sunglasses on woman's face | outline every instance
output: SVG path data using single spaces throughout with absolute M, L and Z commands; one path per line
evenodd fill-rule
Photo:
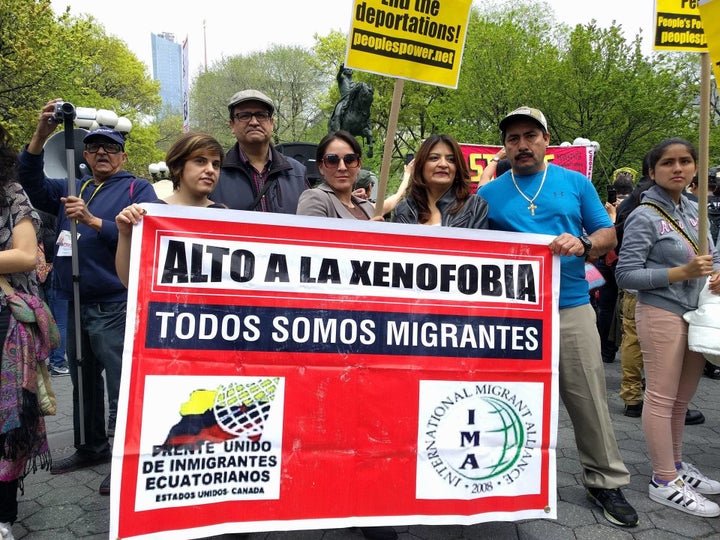
M 322 163 L 328 168 L 337 168 L 341 160 L 342 160 L 347 168 L 354 168 L 359 166 L 360 159 L 358 155 L 354 153 L 350 153 L 343 156 L 340 156 L 336 154 L 326 154 L 322 159 Z

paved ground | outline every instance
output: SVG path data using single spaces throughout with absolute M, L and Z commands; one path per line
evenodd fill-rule
M 720 519 L 702 519 L 661 506 L 647 498 L 647 484 L 651 470 L 639 419 L 631 419 L 624 416 L 622 402 L 617 396 L 620 379 L 620 364 L 606 364 L 609 405 L 619 443 L 625 462 L 633 475 L 631 484 L 623 491 L 640 514 L 640 524 L 634 529 L 623 529 L 612 526 L 604 518 L 601 511 L 586 499 L 580 480 L 580 470 L 571 427 L 566 412 L 561 409 L 558 443 L 558 521 L 531 520 L 513 523 L 498 522 L 471 526 L 432 526 L 397 527 L 401 539 L 453 540 L 458 539 L 621 540 L 720 539 Z M 14 527 L 15 538 L 26 540 L 108 539 L 110 497 L 100 496 L 97 492 L 100 483 L 109 470 L 109 464 L 54 477 L 44 471 L 27 477 L 25 495 L 20 496 L 19 520 Z M 720 479 L 720 382 L 703 377 L 693 406 L 703 411 L 707 419 L 706 424 L 686 427 L 685 458 L 711 477 Z M 54 460 L 72 453 L 71 390 L 69 376 L 52 379 L 58 396 L 59 412 L 57 416 L 48 418 L 48 430 Z M 363 538 L 358 529 L 336 529 L 338 530 L 259 533 L 243 536 L 250 540 L 342 540 Z M 242 535 L 225 535 L 215 540 L 238 538 Z

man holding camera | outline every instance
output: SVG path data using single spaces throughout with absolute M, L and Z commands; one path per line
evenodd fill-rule
M 93 174 L 75 182 L 77 196 L 68 196 L 68 178 L 53 179 L 45 176 L 43 146 L 58 126 L 63 123 L 63 109 L 55 106 L 63 100 L 57 99 L 47 103 L 40 112 L 37 126 L 31 140 L 19 156 L 19 178 L 33 205 L 44 211 L 57 215 L 57 236 L 54 261 L 59 297 L 68 300 L 67 351 L 73 387 L 73 422 L 76 453 L 53 463 L 51 474 L 61 474 L 101 463 L 110 462 L 111 451 L 105 424 L 103 370 L 106 378 L 111 415 L 107 430 L 113 433 L 119 389 L 125 328 L 127 290 L 118 279 L 115 269 L 115 254 L 118 237 L 115 216 L 129 204 L 157 200 L 151 183 L 122 170 L 127 158 L 124 135 L 113 129 L 103 126 L 88 133 L 83 140 L 85 147 L 83 155 Z M 72 244 L 77 241 L 79 281 L 82 369 L 78 371 L 75 312 L 73 296 Z M 109 474 L 100 487 L 100 494 L 109 494 Z M 71 238 L 71 219 L 77 223 L 77 240 Z M 79 383 L 83 389 L 82 419 L 79 407 Z M 80 421 L 84 423 L 85 441 L 80 440 Z M 80 371 L 83 380 L 77 379 Z

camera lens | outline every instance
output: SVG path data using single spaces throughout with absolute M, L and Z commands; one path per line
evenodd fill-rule
M 56 102 L 55 105 L 53 117 L 49 118 L 49 122 L 54 123 L 63 123 L 65 118 L 69 118 L 74 119 L 75 115 L 75 108 L 73 104 L 69 102 Z

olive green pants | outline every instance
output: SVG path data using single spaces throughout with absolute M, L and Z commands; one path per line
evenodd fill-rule
M 627 405 L 636 405 L 643 401 L 642 377 L 643 373 L 643 358 L 638 339 L 635 318 L 635 309 L 637 302 L 637 296 L 623 290 L 622 319 L 623 335 L 620 348 L 622 372 L 621 386 L 619 395 Z

